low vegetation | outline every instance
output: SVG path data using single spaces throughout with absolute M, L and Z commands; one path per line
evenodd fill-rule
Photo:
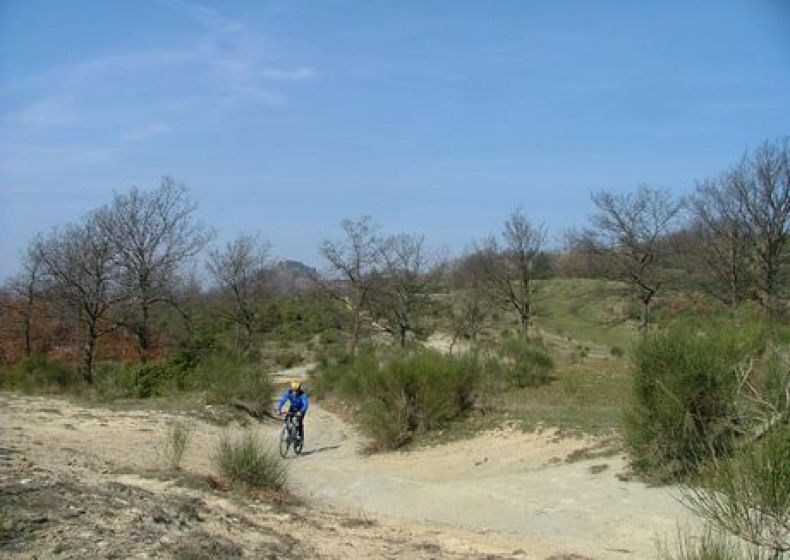
M 663 550 L 663 557 L 680 559 L 755 558 L 779 559 L 790 550 L 790 365 L 784 331 L 766 324 L 740 320 L 735 330 L 733 322 L 723 322 L 710 318 L 704 323 L 678 322 L 640 342 L 634 357 L 634 402 L 626 417 L 625 440 L 635 469 L 646 477 L 682 482 L 681 501 L 717 531 L 698 541 L 680 535 L 674 554 Z
M 736 404 L 734 397 L 738 384 L 738 366 L 753 350 L 753 342 L 742 333 L 716 329 L 701 333 L 684 326 L 678 326 L 652 336 L 639 345 L 634 358 L 634 403 L 626 418 L 626 443 L 634 458 L 633 465 L 640 473 L 669 478 L 689 473 L 701 462 L 724 455 L 730 450 L 738 433 Z
M 245 431 L 235 436 L 226 434 L 219 440 L 214 458 L 215 463 L 220 475 L 230 483 L 244 490 L 254 490 L 263 489 L 279 491 L 285 490 L 288 479 L 288 472 L 287 465 L 274 449 L 265 442 L 259 435 L 252 431 Z
M 482 376 L 482 367 L 476 357 L 453 358 L 434 351 L 416 351 L 408 353 L 381 353 L 369 348 L 362 351 L 356 358 L 326 363 L 315 373 L 316 389 L 320 392 L 331 391 L 355 407 L 360 425 L 373 439 L 378 448 L 394 448 L 409 442 L 417 434 L 439 426 L 463 414 L 471 407 Z
M 505 367 L 499 367 L 499 379 L 492 379 L 502 385 L 504 380 L 505 385 L 521 388 L 530 387 L 536 387 L 547 384 L 550 380 L 550 374 L 555 366 L 554 361 L 546 351 L 535 344 L 518 339 L 509 338 L 500 345 L 499 353 L 506 361 Z
M 314 373 L 315 385 L 319 393 L 331 393 L 355 407 L 360 425 L 373 439 L 374 447 L 383 449 L 396 448 L 412 441 L 415 436 L 446 426 L 450 422 L 463 418 L 475 408 L 495 408 L 501 400 L 501 394 L 511 388 L 535 387 L 548 383 L 554 363 L 545 351 L 530 343 L 514 339 L 507 341 L 499 348 L 500 352 L 484 351 L 469 352 L 461 356 L 446 355 L 434 350 L 416 348 L 404 353 L 366 348 L 354 358 L 342 354 L 334 357 L 326 356 L 324 362 Z
M 749 547 L 724 533 L 708 528 L 706 528 L 702 534 L 698 536 L 687 530 L 679 529 L 675 540 L 671 542 L 663 541 L 658 546 L 658 560 L 770 560 L 767 555 L 762 554 L 759 550 Z
M 177 420 L 172 422 L 166 434 L 165 439 L 161 446 L 160 451 L 162 457 L 168 468 L 172 471 L 176 471 L 180 470 L 181 463 L 188 447 L 194 431 L 194 425 L 185 421 Z
M 790 460 L 790 426 L 784 425 L 773 431 L 756 443 L 744 446 L 731 456 L 711 464 L 701 473 L 697 484 L 685 486 L 681 499 L 690 509 L 721 531 L 734 535 L 768 553 L 767 557 L 778 559 L 790 551 Z

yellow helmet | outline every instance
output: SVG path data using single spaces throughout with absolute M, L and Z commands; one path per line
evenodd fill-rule
M 291 390 L 296 391 L 300 389 L 301 389 L 301 384 L 299 381 L 293 380 L 290 384 Z

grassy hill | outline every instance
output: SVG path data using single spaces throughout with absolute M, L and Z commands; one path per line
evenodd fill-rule
M 629 349 L 637 335 L 635 323 L 627 320 L 631 306 L 627 298 L 625 286 L 619 283 L 592 279 L 554 279 L 539 282 L 536 301 L 536 326 L 553 334 L 611 348 Z

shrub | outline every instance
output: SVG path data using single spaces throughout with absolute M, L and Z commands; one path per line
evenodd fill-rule
M 246 489 L 268 489 L 280 491 L 285 488 L 288 478 L 288 473 L 286 464 L 274 449 L 264 444 L 260 437 L 252 431 L 246 431 L 234 438 L 226 434 L 219 439 L 214 460 L 221 476 L 231 483 Z
M 610 349 L 610 352 L 611 356 L 618 358 L 623 357 L 624 353 L 623 349 L 617 346 L 615 346 Z
M 249 362 L 246 357 L 236 354 L 223 353 L 205 356 L 196 368 L 188 374 L 185 383 L 187 389 L 204 392 L 208 401 L 223 404 L 229 403 L 235 399 L 240 399 L 268 407 L 274 395 L 274 386 L 270 377 L 260 366 Z
M 120 363 L 103 363 L 99 365 L 94 386 L 97 395 L 104 400 L 112 400 L 122 398 L 138 398 L 142 399 L 169 395 L 183 386 L 183 378 L 186 373 L 181 365 L 171 362 L 151 362 L 128 365 Z
M 509 367 L 503 369 L 506 380 L 512 385 L 522 388 L 526 387 L 543 385 L 551 381 L 550 373 L 554 367 L 554 362 L 547 352 L 533 343 L 515 338 L 511 338 L 504 341 L 501 345 L 501 353 L 509 362 Z
M 737 380 L 736 367 L 753 349 L 753 342 L 732 330 L 716 329 L 703 333 L 677 325 L 644 340 L 635 352 L 634 402 L 626 417 L 625 443 L 631 452 L 633 466 L 638 472 L 662 478 L 688 474 L 701 462 L 728 452 L 737 433 L 735 399 Z
M 784 425 L 767 434 L 762 440 L 738 450 L 733 456 L 714 463 L 702 472 L 695 485 L 687 485 L 682 492 L 682 502 L 714 526 L 770 552 L 772 558 L 781 558 L 783 553 L 790 551 L 790 440 L 790 426 Z
M 164 460 L 170 469 L 174 471 L 179 470 L 181 462 L 192 437 L 194 430 L 194 425 L 186 423 L 177 419 L 170 426 L 163 444 L 160 450 Z
M 329 329 L 320 333 L 319 338 L 320 344 L 325 345 L 332 345 L 340 343 L 342 340 L 342 335 L 338 330 L 334 329 Z
M 179 374 L 178 369 L 170 366 L 170 364 L 164 362 L 154 363 L 137 364 L 128 368 L 130 396 L 134 398 L 146 398 L 162 396 L 170 392 L 176 388 L 176 378 Z
M 463 414 L 472 407 L 483 371 L 478 358 L 472 354 L 459 358 L 448 356 L 432 350 L 424 350 L 399 354 L 379 355 L 370 348 L 361 350 L 357 357 L 349 362 L 339 362 L 324 366 L 315 372 L 315 386 L 321 394 L 330 390 L 359 404 L 358 416 L 364 431 L 374 439 L 374 446 L 380 448 L 396 448 L 410 441 L 415 434 L 436 428 Z
M 293 350 L 286 350 L 278 352 L 275 356 L 275 363 L 280 367 L 288 369 L 296 366 L 304 362 L 303 356 L 300 352 Z
M 37 391 L 60 391 L 83 384 L 82 378 L 75 369 L 64 365 L 49 361 L 43 356 L 34 355 L 25 358 L 14 367 L 5 369 L 0 376 L 0 384 L 6 389 L 28 392 Z

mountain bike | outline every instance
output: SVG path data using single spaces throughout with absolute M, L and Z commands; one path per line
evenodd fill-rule
M 279 452 L 284 459 L 287 456 L 289 449 L 292 449 L 295 455 L 301 454 L 303 447 L 303 440 L 299 436 L 299 429 L 297 416 L 295 414 L 287 413 L 284 419 L 283 427 L 281 431 L 279 443 Z

